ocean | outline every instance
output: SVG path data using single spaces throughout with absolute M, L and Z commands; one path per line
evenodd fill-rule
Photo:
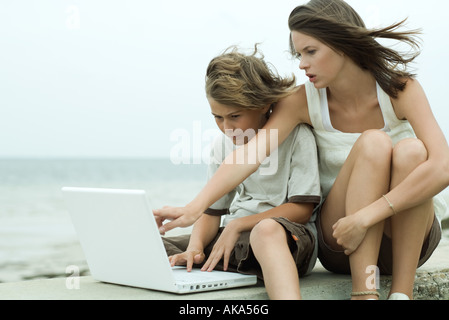
M 80 275 L 88 275 L 89 271 L 81 248 L 67 210 L 62 199 L 61 188 L 65 186 L 140 189 L 146 190 L 153 208 L 159 208 L 165 205 L 182 206 L 190 202 L 206 183 L 207 166 L 203 164 L 177 165 L 172 164 L 169 159 L 0 159 L 0 282 L 11 282 L 42 278 L 61 277 L 73 274 L 73 265 Z M 189 232 L 190 229 L 176 229 L 172 234 Z M 449 193 L 447 189 L 445 193 L 446 201 L 449 201 Z
M 192 200 L 205 184 L 207 167 L 203 164 L 177 165 L 172 164 L 169 159 L 0 159 L 0 282 L 11 282 L 32 279 L 62 276 L 71 272 L 70 266 L 76 266 L 82 274 L 89 274 L 83 254 L 62 197 L 61 188 L 65 186 L 140 189 L 146 190 L 153 208 L 159 208 L 165 205 L 182 206 Z

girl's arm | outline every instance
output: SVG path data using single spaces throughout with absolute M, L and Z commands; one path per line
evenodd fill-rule
M 262 130 L 246 144 L 236 150 L 227 156 L 215 174 L 195 198 L 194 200 L 184 207 L 177 208 L 171 207 L 165 207 L 154 211 L 155 216 L 159 217 L 159 226 L 162 234 L 167 231 L 177 227 L 185 227 L 191 225 L 201 216 L 203 212 L 224 195 L 232 190 L 254 172 L 256 171 L 265 158 L 281 144 L 298 124 L 303 123 L 311 123 L 308 115 L 306 94 L 304 86 L 300 86 L 294 93 L 278 102 L 269 120 Z M 277 141 L 270 140 L 270 134 L 275 133 L 277 136 Z M 246 161 L 244 159 L 254 159 L 255 152 L 257 155 L 255 163 Z M 161 224 L 164 219 L 174 220 L 163 225 Z
M 386 195 L 389 200 L 393 205 L 396 212 L 400 212 L 416 206 L 438 194 L 449 185 L 449 147 L 444 135 L 437 122 L 431 110 L 430 106 L 423 89 L 417 80 L 409 80 L 405 90 L 399 94 L 398 98 L 393 101 L 395 111 L 399 119 L 405 119 L 409 121 L 414 130 L 416 135 L 424 144 L 427 150 L 428 155 L 428 159 L 416 168 L 399 184 Z M 362 210 L 366 219 L 364 222 L 364 227 L 369 227 L 393 215 L 393 212 L 384 198 L 381 198 Z

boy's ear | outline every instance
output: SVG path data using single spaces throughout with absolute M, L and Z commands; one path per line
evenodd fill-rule
M 266 105 L 268 106 L 263 107 L 261 110 L 262 113 L 266 115 L 268 115 L 269 111 L 270 113 L 271 105 Z

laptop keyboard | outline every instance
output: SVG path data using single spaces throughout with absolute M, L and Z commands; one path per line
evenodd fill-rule
M 185 283 L 190 282 L 202 280 L 200 281 L 210 281 L 217 280 L 213 273 L 205 272 L 198 270 L 192 270 L 191 272 L 187 272 L 186 269 L 176 269 L 178 270 L 174 270 L 173 274 L 176 281 L 177 282 L 181 282 Z

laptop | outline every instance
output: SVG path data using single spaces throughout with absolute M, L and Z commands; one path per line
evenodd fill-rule
M 257 278 L 253 275 L 247 275 L 231 272 L 217 271 L 207 272 L 197 269 L 187 272 L 185 267 L 171 267 L 147 196 L 144 190 L 109 189 L 64 187 L 62 191 L 66 204 L 92 276 L 96 280 L 105 282 L 181 294 L 253 285 L 257 283 Z

